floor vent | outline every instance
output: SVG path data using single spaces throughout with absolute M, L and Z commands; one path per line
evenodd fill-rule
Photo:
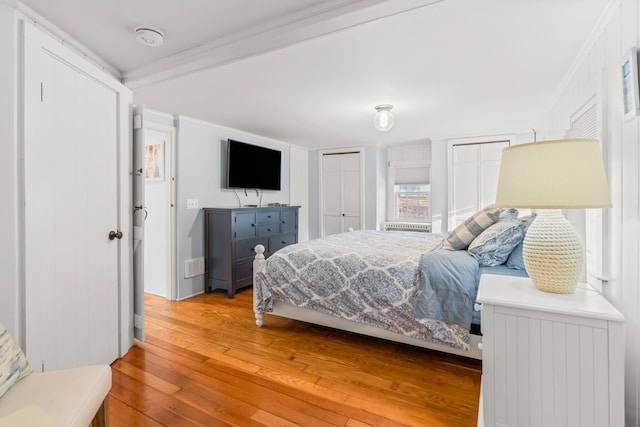
M 384 222 L 384 231 L 406 231 L 427 232 L 431 232 L 431 223 L 423 223 L 401 222 Z
M 199 258 L 191 259 L 184 261 L 184 278 L 189 278 L 204 274 L 205 268 L 204 256 Z

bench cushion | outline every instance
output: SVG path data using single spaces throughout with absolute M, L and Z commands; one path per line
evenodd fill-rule
M 29 375 L 16 383 L 0 400 L 0 418 L 31 404 L 38 406 L 65 426 L 74 427 L 87 427 L 91 422 L 103 401 L 107 396 L 111 387 L 111 367 L 107 365 L 89 366 Z

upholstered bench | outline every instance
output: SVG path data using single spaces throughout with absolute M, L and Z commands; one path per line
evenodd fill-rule
M 108 425 L 108 394 L 111 387 L 111 368 L 107 365 L 97 365 L 40 373 L 34 373 L 24 354 L 2 324 L 0 324 L 0 426 L 29 425 L 40 426 L 44 424 L 69 427 L 86 427 L 90 425 L 100 427 Z
M 111 368 L 107 365 L 96 365 L 42 373 L 33 373 L 16 382 L 0 399 L 0 419 L 29 405 L 35 405 L 41 409 L 64 426 L 71 427 L 108 426 L 108 394 L 111 387 Z

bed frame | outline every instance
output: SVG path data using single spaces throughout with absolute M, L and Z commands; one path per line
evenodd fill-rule
M 280 302 L 275 300 L 271 314 L 296 320 L 369 336 L 388 340 L 457 355 L 477 359 L 482 359 L 482 337 L 470 333 L 470 350 L 466 351 L 439 344 L 421 340 L 345 319 Z M 254 280 L 255 284 L 255 275 L 265 261 L 264 253 L 265 247 L 258 244 L 255 248 L 256 255 L 253 264 Z M 255 292 L 254 293 L 254 310 L 257 327 L 264 326 L 264 313 L 257 312 Z

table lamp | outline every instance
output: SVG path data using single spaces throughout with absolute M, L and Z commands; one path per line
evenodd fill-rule
M 561 209 L 594 208 L 611 207 L 607 180 L 598 141 L 590 139 L 567 139 L 529 143 L 503 149 L 495 206 L 536 209 L 538 214 L 526 233 L 523 245 L 523 256 L 525 267 L 535 286 L 542 291 L 557 293 L 574 293 L 582 269 L 583 257 L 583 248 L 573 227 L 562 213 Z

